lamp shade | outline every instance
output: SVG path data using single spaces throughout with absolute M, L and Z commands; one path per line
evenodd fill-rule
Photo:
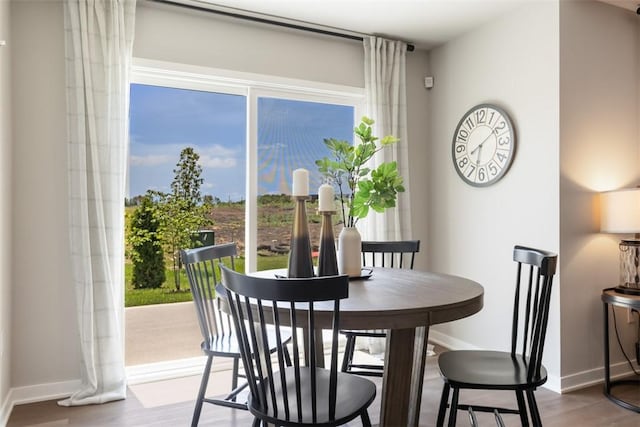
M 601 193 L 601 231 L 609 233 L 640 233 L 640 188 L 631 188 Z

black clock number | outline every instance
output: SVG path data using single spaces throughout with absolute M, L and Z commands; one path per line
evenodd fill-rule
M 489 122 L 488 122 L 490 126 L 492 124 L 496 113 L 495 111 L 491 111 L 490 116 Z
M 472 164 L 470 164 L 466 174 L 467 177 L 471 177 L 476 168 L 476 166 Z
M 504 153 L 500 150 L 499 149 L 496 153 L 496 157 L 499 159 L 500 163 L 504 163 L 508 158 L 508 155 Z
M 473 130 L 473 129 L 475 126 L 473 122 L 472 116 L 470 116 L 466 119 L 465 123 L 467 127 L 469 130 Z
M 486 110 L 482 109 L 483 110 L 477 110 L 475 114 L 476 118 L 476 123 L 480 124 L 484 124 L 485 123 L 486 115 Z
M 469 134 L 469 132 L 464 129 L 460 129 L 460 130 L 457 135 L 457 137 L 458 141 L 462 142 L 466 142 L 468 138 Z
M 485 181 L 486 177 L 485 169 L 484 167 L 480 167 L 478 170 L 478 179 L 481 181 Z
M 492 162 L 488 165 L 489 173 L 490 173 L 492 177 L 497 175 L 498 171 L 498 166 L 493 162 Z

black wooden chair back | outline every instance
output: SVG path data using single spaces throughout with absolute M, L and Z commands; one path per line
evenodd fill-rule
M 228 337 L 232 335 L 231 322 L 231 316 L 220 309 L 216 295 L 215 288 L 221 280 L 219 265 L 226 263 L 234 270 L 237 253 L 236 243 L 229 243 L 181 251 L 181 260 L 185 268 L 198 318 L 199 323 L 205 346 L 217 337 Z
M 272 279 L 243 275 L 222 266 L 223 284 L 226 289 L 229 308 L 232 314 L 242 352 L 242 358 L 250 387 L 249 409 L 256 417 L 255 425 L 259 425 L 260 421 L 281 426 L 296 425 L 336 425 L 343 424 L 356 417 L 361 416 L 365 425 L 370 425 L 366 409 L 375 397 L 375 385 L 368 380 L 338 373 L 338 329 L 340 318 L 340 300 L 348 297 L 348 276 L 333 276 L 303 279 Z M 316 368 L 316 321 L 319 315 L 314 308 L 318 304 L 329 305 L 331 310 L 323 310 L 322 317 L 331 312 L 331 343 L 329 369 Z M 302 330 L 306 337 L 301 343 L 297 333 L 292 335 L 292 366 L 288 367 L 283 353 L 279 351 L 270 356 L 264 345 L 268 323 L 274 325 L 277 338 L 280 327 Z M 301 361 L 305 340 L 307 344 L 308 365 L 304 367 Z
M 517 273 L 513 314 L 511 355 L 521 354 L 529 362 L 527 366 L 527 377 L 529 381 L 539 378 L 546 335 L 553 279 L 556 271 L 557 255 L 547 251 L 519 246 L 514 246 L 513 259 L 517 264 Z
M 406 268 L 413 269 L 415 255 L 420 249 L 420 240 L 407 240 L 405 241 L 362 241 L 362 265 L 375 267 Z

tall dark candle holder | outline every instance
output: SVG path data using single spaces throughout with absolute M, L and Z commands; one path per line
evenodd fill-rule
M 292 196 L 295 202 L 295 206 L 288 265 L 288 278 L 306 278 L 314 276 L 310 239 L 306 211 L 306 200 L 311 198 L 308 196 Z
M 332 216 L 336 211 L 318 211 L 322 216 L 321 234 L 320 238 L 318 262 L 318 276 L 329 276 L 338 275 L 338 269 L 336 252 L 335 241 L 333 230 Z

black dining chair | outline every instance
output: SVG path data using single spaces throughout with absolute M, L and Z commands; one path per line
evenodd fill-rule
M 365 266 L 378 267 L 401 268 L 413 269 L 414 263 L 415 255 L 420 249 L 420 240 L 407 240 L 405 241 L 362 241 L 362 264 Z M 356 347 L 356 339 L 359 337 L 378 338 L 386 338 L 386 331 L 382 330 L 342 330 L 339 332 L 346 337 L 346 341 L 343 360 L 341 370 L 345 372 L 368 376 L 372 376 L 379 377 L 383 376 L 384 364 L 371 364 L 353 363 L 354 355 Z
M 238 379 L 244 376 L 239 373 L 239 363 L 241 355 L 232 321 L 230 315 L 220 309 L 218 290 L 224 292 L 224 288 L 219 287 L 216 291 L 216 287 L 220 282 L 220 275 L 219 266 L 226 264 L 234 269 L 237 250 L 235 242 L 180 251 L 181 260 L 185 268 L 190 287 L 203 340 L 201 344 L 201 348 L 208 358 L 202 376 L 191 425 L 194 427 L 198 425 L 203 403 L 209 403 L 239 409 L 247 409 L 246 403 L 236 402 L 238 394 L 249 385 L 245 381 L 238 386 Z M 208 382 L 214 357 L 224 357 L 233 359 L 232 376 L 232 391 L 222 399 L 206 397 Z M 280 349 L 288 356 L 288 351 L 285 345 L 291 338 L 290 332 L 282 335 L 276 346 L 275 334 L 271 330 L 268 335 L 269 350 L 273 353 Z
M 519 414 L 522 426 L 529 426 L 529 416 L 534 427 L 542 424 L 534 393 L 537 388 L 547 381 L 547 372 L 542 362 L 553 280 L 556 271 L 557 255 L 547 251 L 519 246 L 514 246 L 513 257 L 517 267 L 512 327 L 511 352 L 465 350 L 440 353 L 438 364 L 444 383 L 437 421 L 437 426 L 443 426 L 447 410 L 449 406 L 449 426 L 455 426 L 457 410 L 471 410 L 481 412 L 492 412 L 498 415 L 496 421 L 501 422 L 500 414 Z M 459 392 L 463 389 L 504 390 L 515 392 L 518 409 L 499 408 L 459 403 Z M 448 394 L 453 390 L 450 403 Z
M 272 424 L 278 426 L 331 426 L 342 425 L 360 416 L 363 425 L 371 426 L 367 409 L 376 396 L 376 385 L 368 379 L 338 372 L 338 327 L 340 319 L 340 300 L 348 297 L 349 283 L 347 276 L 331 276 L 301 279 L 262 278 L 244 275 L 222 266 L 223 284 L 227 291 L 227 300 L 237 330 L 250 389 L 248 408 L 255 418 L 253 426 Z M 274 324 L 276 333 L 281 326 L 291 327 L 293 331 L 299 328 L 306 337 L 300 343 L 297 334 L 292 334 L 292 366 L 287 367 L 281 351 L 277 351 L 271 358 L 264 344 L 268 324 Z M 328 322 L 332 324 L 329 369 L 317 368 L 315 336 L 319 327 L 327 327 Z M 307 341 L 308 364 L 301 363 L 301 351 Z M 323 305 L 323 313 L 316 313 L 316 305 Z

